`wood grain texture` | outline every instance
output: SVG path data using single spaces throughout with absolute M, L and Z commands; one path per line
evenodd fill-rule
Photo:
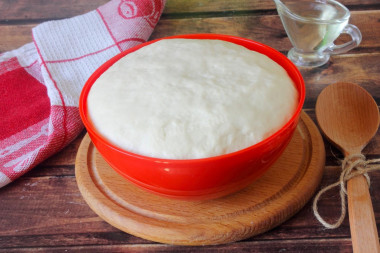
M 358 176 L 349 180 L 347 185 L 348 201 L 348 208 L 350 223 L 350 228 L 354 253 L 364 253 L 369 252 L 378 253 L 380 252 L 379 237 L 372 203 L 367 181 L 364 176 Z
M 102 245 L 125 245 L 125 249 L 134 247 L 147 250 L 154 245 L 147 241 L 120 231 L 106 223 L 93 212 L 84 201 L 77 187 L 74 176 L 60 175 L 60 170 L 52 167 L 48 173 L 56 176 L 32 177 L 23 177 L 7 187 L 0 190 L 0 226 L 2 230 L 0 237 L 0 249 L 23 248 L 31 247 L 33 249 L 41 247 L 65 246 L 65 249 L 77 246 L 86 247 L 87 244 L 91 248 Z M 235 249 L 239 252 L 239 245 L 245 246 L 244 242 L 250 243 L 254 242 L 260 249 L 260 245 L 275 239 L 272 251 L 269 243 L 265 245 L 268 252 L 277 252 L 274 248 L 276 244 L 287 245 L 303 245 L 302 241 L 308 241 L 309 246 L 315 245 L 318 250 L 318 242 L 330 241 L 329 245 L 338 247 L 346 241 L 351 249 L 348 219 L 345 220 L 341 228 L 334 230 L 326 230 L 317 222 L 312 213 L 311 203 L 308 203 L 297 215 L 281 225 L 267 232 L 234 244 Z M 320 202 L 320 212 L 332 221 L 338 216 L 340 210 L 338 194 L 333 191 L 327 193 Z M 380 183 L 380 173 L 372 173 L 371 178 L 373 182 L 370 190 L 375 211 L 380 209 Z M 321 187 L 331 184 L 339 178 L 340 168 L 337 160 L 334 166 L 325 167 Z M 375 219 L 380 222 L 380 215 L 376 211 Z M 42 170 L 46 168 L 35 168 L 32 172 Z M 170 250 L 176 248 L 166 248 Z
M 323 132 L 331 142 L 341 149 L 345 156 L 360 154 L 362 150 L 374 136 L 378 130 L 380 119 L 378 106 L 370 94 L 364 89 L 357 84 L 344 82 L 339 82 L 330 85 L 323 90 L 318 97 L 316 105 L 316 114 L 318 123 Z
M 259 41 L 272 47 L 280 51 L 288 51 L 291 47 L 291 45 L 280 20 L 277 15 L 251 15 L 247 15 L 197 18 L 193 17 L 185 18 L 162 18 L 156 27 L 150 39 L 154 39 L 172 35 L 196 33 L 218 33 L 243 37 Z M 380 36 L 380 24 L 379 20 L 380 14 L 380 10 L 372 10 L 368 11 L 356 11 L 352 12 L 351 23 L 357 25 L 363 35 L 363 40 L 358 48 L 354 49 L 349 53 L 360 52 L 367 52 L 380 47 L 380 40 L 376 39 Z M 14 49 L 24 44 L 32 41 L 31 33 L 31 29 L 39 23 L 37 21 L 30 24 L 19 24 L 16 29 L 13 25 L 0 25 L 0 34 L 6 35 L 0 41 L 0 52 Z
M 4 0 L 0 2 L 0 18 L 8 22 L 15 20 L 26 20 L 59 19 L 66 18 L 85 13 L 94 9 L 103 4 L 109 0 L 67 0 L 63 1 L 59 0 L 44 1 L 38 0 Z M 260 1 L 238 0 L 230 1 L 210 0 L 167 0 L 164 12 L 164 16 L 172 14 L 183 14 L 208 13 L 250 11 L 275 10 L 275 4 L 271 1 Z M 354 0 L 342 0 L 340 1 L 351 9 L 372 9 L 379 5 L 378 0 L 367 0 L 359 2 Z
M 60 252 L 81 253 L 85 252 L 98 253 L 110 252 L 115 253 L 123 253 L 127 252 L 134 253 L 159 253 L 163 252 L 186 253 L 219 253 L 242 252 L 260 253 L 267 252 L 271 252 L 276 253 L 280 252 L 319 253 L 329 252 L 350 253 L 352 252 L 352 248 L 350 240 L 344 239 L 330 239 L 317 240 L 275 241 L 256 241 L 233 243 L 224 245 L 196 247 L 167 245 L 161 244 L 140 244 L 130 245 L 126 244 L 116 245 L 90 245 L 67 247 L 56 247 L 52 246 L 32 249 L 28 248 L 6 249 L 0 249 L 0 253 L 13 253 L 34 252 L 38 253 L 43 252 L 47 252 L 56 253 Z
M 318 185 L 322 175 L 322 169 L 325 161 L 324 157 L 324 146 L 319 132 L 314 124 L 306 114 L 302 113 L 301 119 L 293 138 L 280 159 L 259 179 L 243 190 L 225 197 L 206 201 L 184 201 L 170 199 L 154 195 L 138 188 L 116 173 L 103 159 L 91 142 L 88 136 L 84 138 L 78 152 L 76 163 L 76 176 L 79 188 L 85 200 L 94 211 L 107 222 L 123 231 L 149 240 L 171 244 L 186 245 L 207 245 L 228 243 L 244 239 L 266 231 L 280 224 L 293 215 L 309 200 Z
M 353 82 L 358 84 L 369 92 L 374 98 L 378 105 L 380 102 L 380 89 L 378 88 L 380 84 L 380 64 L 378 63 L 380 55 L 380 52 L 368 53 L 356 55 L 349 54 L 333 56 L 327 64 L 318 68 L 301 70 L 301 72 L 304 78 L 306 86 L 306 95 L 307 97 L 303 108 L 314 108 L 316 103 L 317 97 L 324 88 L 331 84 L 338 82 Z
M 318 97 L 316 107 L 316 114 L 318 122 L 323 132 L 329 140 L 341 150 L 346 157 L 353 155 L 361 154 L 363 149 L 376 133 L 378 129 L 380 120 L 379 110 L 377 105 L 371 95 L 357 84 L 340 82 L 331 85 L 325 88 Z M 363 175 L 358 176 L 348 180 L 347 184 L 348 206 L 350 225 L 353 247 L 355 253 L 380 252 L 379 238 L 367 181 Z M 356 158 L 350 162 L 360 159 Z

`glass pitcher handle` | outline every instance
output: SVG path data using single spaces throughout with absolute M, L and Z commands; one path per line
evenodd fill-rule
M 342 33 L 344 33 L 350 35 L 352 40 L 343 44 L 339 45 L 337 45 L 333 44 L 326 49 L 327 53 L 332 54 L 339 54 L 344 53 L 358 46 L 360 43 L 362 39 L 362 35 L 359 29 L 355 26 L 351 24 L 347 24 L 343 30 Z

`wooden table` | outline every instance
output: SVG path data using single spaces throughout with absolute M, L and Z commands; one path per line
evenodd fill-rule
M 85 203 L 77 187 L 74 171 L 74 162 L 78 147 L 85 133 L 84 131 L 76 140 L 63 150 L 44 162 L 16 181 L 0 190 L 0 252 L 164 252 L 348 252 L 352 252 L 348 218 L 344 222 L 340 228 L 333 230 L 324 229 L 314 218 L 310 202 L 291 219 L 274 229 L 265 233 L 242 241 L 224 245 L 196 247 L 174 246 L 156 243 L 138 238 L 120 231 L 100 219 Z M 241 36 L 264 43 L 284 53 L 291 47 L 272 1 L 246 0 L 225 1 L 211 0 L 167 0 L 165 11 L 151 38 L 153 39 L 176 34 L 197 33 L 218 33 Z M 329 84 L 339 81 L 356 82 L 369 91 L 380 105 L 380 2 L 376 0 L 341 0 L 352 12 L 351 22 L 359 27 L 363 35 L 363 40 L 359 47 L 346 54 L 333 57 L 327 65 L 317 68 L 302 71 L 306 84 L 307 92 L 304 110 L 315 120 L 315 102 L 320 91 Z M 69 17 L 87 12 L 108 1 L 105 0 L 54 0 L 50 1 L 0 0 L 0 52 L 11 50 L 31 41 L 31 28 L 44 21 Z M 326 142 L 327 161 L 321 186 L 325 186 L 337 180 L 340 168 L 334 154 L 340 156 L 338 151 Z M 333 219 L 338 217 L 340 212 L 338 191 L 328 193 L 320 203 L 320 209 L 322 214 Z M 378 227 L 380 227 L 380 172 L 371 173 L 372 183 L 370 188 Z M 364 151 L 368 159 L 380 158 L 380 133 L 375 138 Z

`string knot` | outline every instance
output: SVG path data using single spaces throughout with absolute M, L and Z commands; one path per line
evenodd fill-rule
M 346 198 L 347 192 L 346 187 L 347 181 L 354 177 L 361 175 L 365 176 L 369 188 L 370 184 L 370 178 L 368 172 L 376 170 L 380 170 L 380 159 L 366 160 L 365 156 L 361 154 L 355 154 L 347 156 L 343 161 L 342 159 L 341 164 L 342 171 L 339 178 L 339 181 L 328 186 L 320 190 L 317 194 L 313 202 L 313 210 L 314 214 L 319 222 L 327 228 L 332 229 L 339 227 L 342 223 L 345 217 L 347 211 L 346 208 Z M 318 208 L 317 204 L 320 199 L 321 195 L 333 188 L 339 186 L 340 188 L 341 210 L 341 214 L 337 221 L 332 224 L 325 221 L 318 212 Z

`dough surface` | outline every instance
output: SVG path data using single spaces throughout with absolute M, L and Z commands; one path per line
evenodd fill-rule
M 90 120 L 99 133 L 115 145 L 125 150 L 145 156 L 170 159 L 195 159 L 216 156 L 240 150 L 259 142 L 281 128 L 291 117 L 297 106 L 298 94 L 291 79 L 283 68 L 264 55 L 235 44 L 218 40 L 166 39 L 151 44 L 123 57 L 102 74 L 93 85 L 88 96 L 88 111 Z

